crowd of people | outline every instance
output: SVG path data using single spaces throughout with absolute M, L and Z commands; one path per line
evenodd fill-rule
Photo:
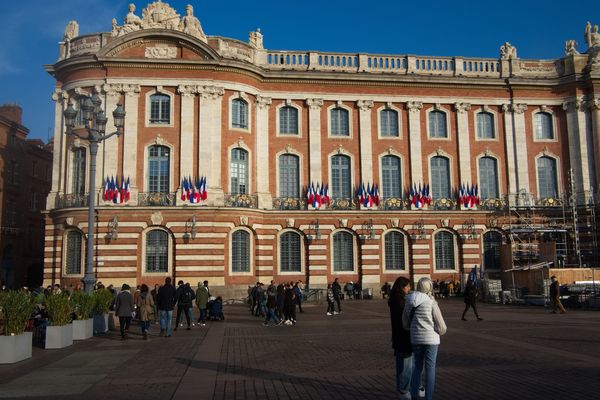
M 250 307 L 250 313 L 255 316 L 264 318 L 263 326 L 276 325 L 295 325 L 297 321 L 296 307 L 301 314 L 303 311 L 302 304 L 304 289 L 304 285 L 301 280 L 296 282 L 290 281 L 277 284 L 271 279 L 269 286 L 265 288 L 262 282 L 257 281 L 255 285 L 248 288 L 248 303 Z

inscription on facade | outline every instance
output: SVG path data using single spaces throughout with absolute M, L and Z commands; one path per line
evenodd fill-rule
M 152 47 L 145 47 L 145 57 L 153 59 L 173 59 L 177 57 L 177 48 L 163 45 L 159 45 Z

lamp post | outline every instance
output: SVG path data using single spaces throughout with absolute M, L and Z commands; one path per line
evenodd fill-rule
M 83 129 L 75 129 L 75 120 L 77 116 L 77 112 L 73 107 L 70 101 L 67 108 L 63 114 L 65 119 L 66 135 L 75 136 L 85 141 L 89 142 L 90 152 L 89 197 L 88 224 L 88 231 L 86 261 L 85 275 L 83 279 L 84 289 L 87 292 L 91 292 L 96 281 L 93 269 L 93 255 L 95 223 L 95 187 L 96 159 L 99 143 L 115 135 L 123 134 L 125 113 L 121 104 L 118 104 L 116 108 L 113 112 L 114 124 L 116 128 L 116 132 L 108 133 L 105 132 L 106 126 L 108 120 L 104 112 L 101 107 L 102 101 L 96 92 L 90 97 L 85 97 L 81 103 L 81 116 Z

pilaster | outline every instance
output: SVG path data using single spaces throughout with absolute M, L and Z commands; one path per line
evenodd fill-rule
M 575 191 L 581 194 L 590 190 L 593 178 L 591 174 L 594 168 L 589 166 L 593 159 L 593 155 L 588 153 L 589 149 L 588 144 L 588 136 L 586 126 L 585 109 L 582 99 L 576 99 L 564 103 L 563 108 L 566 112 L 567 126 L 569 146 L 569 151 L 570 165 L 573 170 L 575 186 Z
M 409 143 L 411 151 L 410 152 L 411 180 L 413 182 L 423 182 L 422 146 L 421 137 L 420 112 L 423 106 L 423 102 L 413 101 L 409 101 L 406 105 L 409 116 Z
M 504 131 L 506 155 L 506 162 L 507 182 L 508 192 L 513 194 L 517 192 L 516 158 L 515 155 L 516 150 L 515 146 L 514 129 L 512 113 L 510 104 L 504 104 L 502 107 L 504 123 Z
M 359 112 L 360 147 L 360 153 L 361 175 L 363 182 L 374 182 L 373 169 L 372 135 L 371 128 L 371 117 L 373 105 L 374 104 L 372 100 L 358 100 L 357 105 Z
M 96 188 L 102 189 L 102 183 L 106 176 L 117 176 L 121 175 L 118 169 L 119 155 L 118 151 L 119 147 L 119 137 L 115 135 L 103 141 L 101 150 L 102 157 L 98 157 L 97 162 L 97 171 L 100 172 L 96 174 Z M 106 127 L 106 132 L 111 133 L 115 131 L 114 120 L 112 113 L 115 109 L 121 97 L 122 84 L 104 84 L 102 88 L 105 95 L 104 110 L 108 120 Z
M 221 118 L 222 110 L 222 97 L 224 94 L 224 88 L 215 86 L 199 86 L 196 91 L 200 94 L 199 109 L 199 151 L 198 155 L 199 161 L 199 176 L 207 176 L 207 193 L 208 197 L 207 202 L 209 206 L 222 206 L 224 203 L 224 192 L 221 183 L 221 166 L 222 144 Z
M 593 98 L 588 102 L 588 106 L 591 112 L 592 130 L 591 134 L 594 145 L 594 155 L 600 155 L 600 98 Z M 600 182 L 600 160 L 598 160 L 594 157 L 591 157 L 595 165 L 595 185 L 593 186 L 598 193 L 598 188 L 597 186 Z
M 68 98 L 67 93 L 59 89 L 55 89 L 51 97 L 55 104 L 55 112 L 53 150 L 52 183 L 50 191 L 47 198 L 46 209 L 50 210 L 55 208 L 57 196 L 64 193 L 64 181 L 66 162 L 66 138 L 64 132 L 63 114 L 65 102 Z
M 528 165 L 529 161 L 529 155 L 527 149 L 526 130 L 524 114 L 527 109 L 527 104 L 513 104 L 511 107 L 513 122 L 515 153 L 517 180 L 517 186 L 518 190 L 524 189 L 527 193 L 531 193 L 530 186 Z
M 256 172 L 256 190 L 258 197 L 258 207 L 261 209 L 268 209 L 272 208 L 272 197 L 269 188 L 269 148 L 268 143 L 269 121 L 268 111 L 273 99 L 269 97 L 256 96 L 256 162 L 257 168 L 255 168 Z
M 137 199 L 139 190 L 137 171 L 138 137 L 138 118 L 140 85 L 134 84 L 124 84 L 122 89 L 125 93 L 125 113 L 126 111 L 123 145 L 124 150 L 123 155 L 123 175 L 130 178 L 130 189 L 131 195 L 130 204 L 137 205 Z
M 181 100 L 180 127 L 180 142 L 179 159 L 180 163 L 179 170 L 180 171 L 178 184 L 180 186 L 182 177 L 192 177 L 196 176 L 194 169 L 194 122 L 195 118 L 194 102 L 196 90 L 196 86 L 181 85 L 177 87 Z
M 307 99 L 306 102 L 309 108 L 309 178 L 307 182 L 322 182 L 321 142 L 321 109 L 323 105 L 323 99 L 314 98 L 312 99 Z
M 460 176 L 459 183 L 463 182 L 472 183 L 471 154 L 470 153 L 470 136 L 468 120 L 468 112 L 471 108 L 471 104 L 467 103 L 455 103 L 454 105 L 457 115 L 458 146 L 459 164 L 459 174 Z

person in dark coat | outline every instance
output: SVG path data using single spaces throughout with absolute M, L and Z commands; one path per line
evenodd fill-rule
M 556 276 L 552 276 L 551 279 L 552 282 L 549 288 L 549 292 L 550 298 L 552 305 L 552 309 L 553 307 L 552 313 L 556 313 L 559 309 L 561 314 L 564 314 L 566 311 L 562 304 L 560 300 L 560 285 L 558 280 L 557 280 Z
M 132 316 L 134 309 L 134 302 L 133 297 L 129 290 L 130 290 L 130 286 L 127 284 L 123 284 L 122 287 L 121 292 L 117 295 L 115 303 L 115 313 L 119 318 L 120 328 L 120 332 L 122 340 L 125 340 L 127 337 L 127 332 L 129 329 L 131 322 Z
M 335 278 L 334 282 L 332 284 L 332 288 L 334 299 L 334 300 L 337 304 L 338 310 L 336 313 L 334 310 L 334 314 L 340 313 L 342 312 L 341 307 L 341 299 L 342 289 L 338 281 L 338 278 Z
M 177 311 L 176 322 L 174 330 L 176 331 L 179 324 L 181 320 L 181 314 L 184 313 L 186 318 L 187 324 L 187 330 L 191 330 L 191 323 L 193 320 L 190 310 L 193 305 L 193 301 L 196 297 L 194 292 L 190 287 L 189 283 L 183 284 L 183 280 L 180 285 L 176 292 L 177 307 Z
M 476 303 L 478 295 L 477 287 L 473 282 L 471 278 L 468 278 L 467 284 L 465 288 L 464 295 L 465 308 L 461 319 L 464 321 L 468 321 L 465 317 L 467 312 L 470 307 L 472 307 L 478 321 L 482 320 L 478 313 Z
M 172 334 L 172 327 L 173 311 L 175 303 L 175 289 L 171 283 L 171 278 L 167 277 L 165 280 L 165 285 L 159 288 L 157 298 L 158 307 L 160 318 L 160 327 L 161 329 L 160 336 L 170 337 Z
M 402 316 L 405 304 L 405 296 L 410 292 L 410 283 L 408 279 L 404 277 L 398 277 L 390 291 L 388 302 L 390 313 L 392 332 L 392 345 L 396 359 L 396 388 L 402 399 L 411 399 L 410 388 L 413 362 L 412 349 L 410 338 L 410 332 L 404 329 L 402 323 Z

